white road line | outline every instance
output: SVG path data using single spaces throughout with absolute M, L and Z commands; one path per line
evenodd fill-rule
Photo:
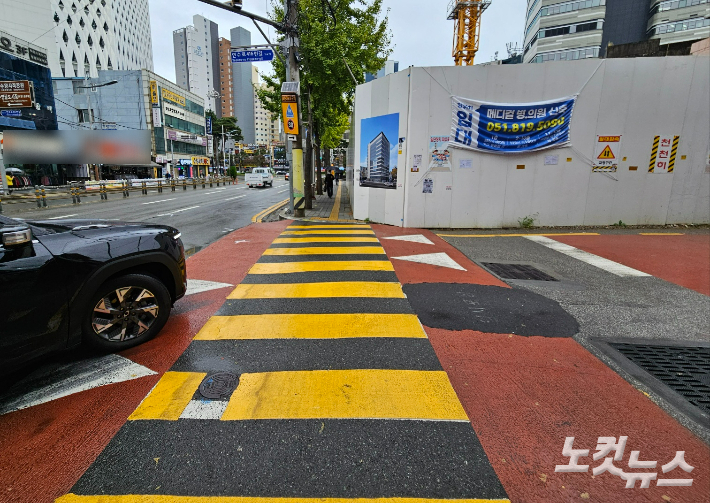
M 228 201 L 237 199 L 242 198 L 247 196 L 245 195 L 239 195 L 241 196 L 232 197 L 224 199 L 222 200 L 224 201 Z
M 184 419 L 206 419 L 219 420 L 222 416 L 228 405 L 229 401 L 203 400 L 191 400 L 183 411 L 179 418 Z
M 175 200 L 177 198 L 170 198 L 168 199 L 167 199 L 156 201 L 141 203 L 143 205 L 147 205 L 159 203 Z
M 47 220 L 51 220 L 67 218 L 79 215 L 77 214 L 69 214 L 71 215 L 67 215 L 59 216 L 55 217 L 47 218 Z
M 278 191 L 277 194 L 280 193 L 282 193 L 288 191 L 288 189 L 283 189 L 285 190 Z
M 579 249 L 544 236 L 525 236 L 526 239 L 530 240 L 554 250 L 572 257 L 601 269 L 618 276 L 623 277 L 649 277 L 651 275 L 607 259 Z
M 173 214 L 183 212 L 192 209 L 193 209 L 201 207 L 198 205 L 196 206 L 190 207 L 172 211 L 168 213 L 160 214 L 156 215 L 157 217 L 168 216 L 172 216 Z

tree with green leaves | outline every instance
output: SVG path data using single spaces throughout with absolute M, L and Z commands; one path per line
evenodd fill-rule
M 218 152 L 218 145 L 221 149 L 222 144 L 221 139 L 222 132 L 224 131 L 224 137 L 225 141 L 232 139 L 235 143 L 243 140 L 241 129 L 237 124 L 237 118 L 232 116 L 217 118 L 216 114 L 211 110 L 207 110 L 205 116 L 212 119 L 213 145 L 213 152 Z M 224 165 L 225 154 L 222 151 L 222 161 L 221 165 Z M 217 155 L 215 157 L 219 159 Z
M 342 135 L 348 128 L 354 98 L 355 82 L 364 83 L 364 72 L 375 73 L 382 68 L 390 53 L 391 34 L 388 29 L 388 15 L 382 16 L 382 0 L 300 0 L 298 17 L 301 91 L 301 123 L 307 127 L 305 168 L 306 172 L 306 202 L 310 207 L 310 174 L 313 168 L 311 163 L 313 145 L 317 146 L 316 169 L 318 193 L 322 193 L 320 149 L 324 149 L 324 159 L 329 167 L 330 149 L 337 147 L 340 143 Z M 267 84 L 264 89 L 256 91 L 258 97 L 269 111 L 276 114 L 281 114 L 280 90 L 282 82 L 286 79 L 285 67 L 278 58 L 273 61 L 273 75 L 262 77 Z M 280 22 L 285 18 L 281 3 L 273 3 L 272 18 Z

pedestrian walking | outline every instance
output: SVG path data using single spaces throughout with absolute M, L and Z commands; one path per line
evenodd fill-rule
M 333 183 L 334 177 L 332 173 L 333 172 L 327 172 L 325 178 L 325 180 L 326 190 L 329 198 L 331 198 L 333 193 Z
M 332 170 L 332 172 L 335 182 L 336 185 L 338 185 L 339 181 L 339 173 L 335 173 L 337 172 L 334 170 Z

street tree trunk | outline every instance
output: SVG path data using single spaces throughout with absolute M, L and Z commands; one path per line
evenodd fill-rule
M 324 148 L 323 151 L 323 162 L 325 166 L 326 172 L 329 172 L 334 169 L 331 165 L 331 150 L 328 148 Z

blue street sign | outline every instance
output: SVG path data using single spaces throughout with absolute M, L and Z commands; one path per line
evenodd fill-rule
M 21 114 L 21 110 L 2 110 L 0 113 L 3 117 L 21 117 L 22 113 Z
M 231 50 L 231 63 L 248 62 L 271 61 L 274 57 L 274 51 L 271 49 L 260 49 L 256 50 Z
M 212 133 L 212 121 L 211 117 L 207 117 L 206 120 L 206 134 L 211 135 Z

